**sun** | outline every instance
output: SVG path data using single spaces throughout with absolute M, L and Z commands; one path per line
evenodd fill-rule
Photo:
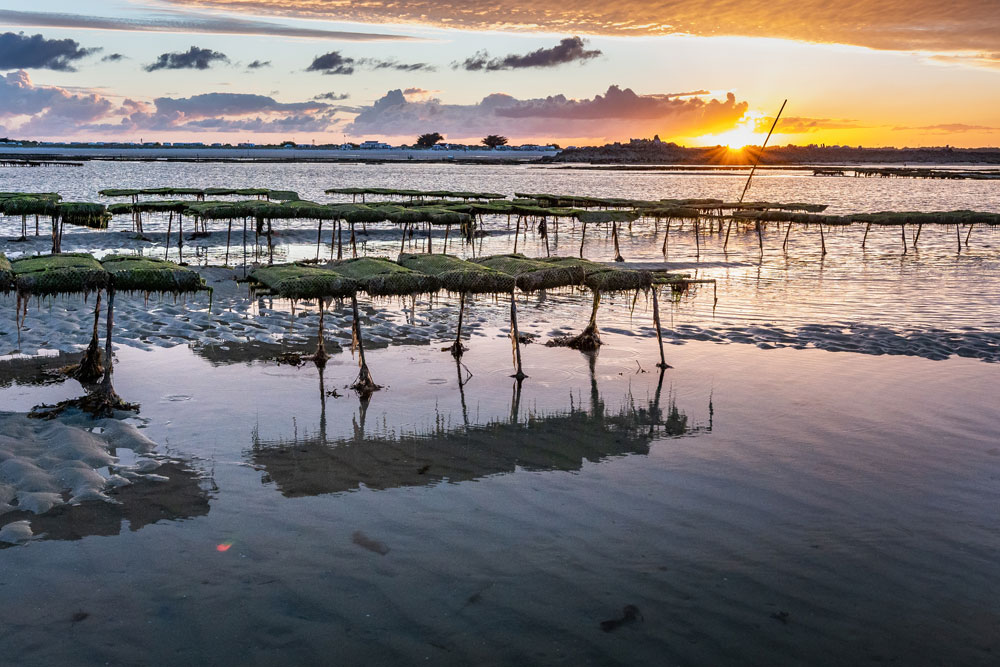
M 703 145 L 720 145 L 725 146 L 731 151 L 741 151 L 748 146 L 755 145 L 762 145 L 767 133 L 759 132 L 757 128 L 760 115 L 754 112 L 748 112 L 737 124 L 733 129 L 720 133 L 703 135 L 697 138 L 697 143 Z

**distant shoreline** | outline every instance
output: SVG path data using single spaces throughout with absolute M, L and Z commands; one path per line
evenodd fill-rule
M 941 147 L 919 148 L 873 148 L 817 145 L 799 146 L 769 146 L 760 157 L 760 165 L 777 166 L 882 165 L 1000 165 L 1000 148 L 965 148 Z M 619 164 L 642 165 L 696 165 L 734 167 L 753 164 L 762 150 L 755 146 L 734 150 L 724 146 L 702 147 L 686 147 L 675 144 L 644 140 L 637 140 L 626 144 L 611 144 L 600 147 L 569 148 L 546 161 L 557 163 L 581 163 L 593 165 L 614 165 Z
M 0 163 L 41 163 L 35 166 L 71 165 L 92 161 L 215 163 L 419 164 L 520 165 L 571 170 L 689 171 L 744 170 L 751 168 L 756 154 L 754 147 L 740 153 L 719 155 L 719 148 L 691 148 L 647 142 L 636 145 L 629 144 L 550 151 L 435 150 L 393 149 L 344 150 L 313 148 L 72 147 L 0 147 Z M 886 166 L 957 167 L 1000 165 L 1000 148 L 961 149 L 953 148 L 906 149 L 873 149 L 844 147 L 787 146 L 767 148 L 758 168 L 776 170 L 795 170 L 822 167 Z
M 559 151 L 427 150 L 401 149 L 371 149 L 343 150 L 314 148 L 270 148 L 110 147 L 20 147 L 0 146 L 0 159 L 47 161 L 59 160 L 74 161 L 110 161 L 117 160 L 128 161 L 274 163 L 286 162 L 319 163 L 433 163 L 450 162 L 459 163 L 520 164 L 537 162 L 543 158 L 553 158 Z

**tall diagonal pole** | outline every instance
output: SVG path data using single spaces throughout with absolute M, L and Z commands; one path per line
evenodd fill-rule
M 769 140 L 773 133 L 784 109 L 787 103 L 787 99 L 785 99 L 779 110 L 752 167 L 744 188 L 739 199 L 739 203 L 743 203 L 745 196 L 747 193 L 753 176 L 758 165 Z M 724 244 L 724 250 L 727 249 L 729 236 L 732 224 L 732 218 L 727 227 L 726 238 Z M 757 222 L 759 239 L 762 243 L 760 236 L 760 221 Z

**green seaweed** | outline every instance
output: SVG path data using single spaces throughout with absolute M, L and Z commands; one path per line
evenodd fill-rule
M 404 254 L 399 255 L 399 263 L 410 269 L 437 277 L 443 288 L 456 293 L 508 293 L 513 291 L 516 285 L 515 276 L 475 263 L 466 261 L 450 255 L 440 254 Z
M 10 264 L 15 277 L 15 283 L 18 293 L 34 295 L 48 295 L 91 292 L 108 286 L 109 274 L 92 255 L 80 253 L 66 253 L 18 259 Z
M 365 257 L 340 261 L 333 264 L 336 271 L 356 281 L 362 290 L 372 296 L 409 295 L 434 292 L 440 288 L 440 282 L 436 277 L 406 268 L 388 259 Z
M 296 264 L 284 264 L 257 268 L 251 272 L 250 278 L 282 297 L 292 299 L 342 298 L 355 294 L 359 287 L 356 281 L 332 270 Z
M 204 281 L 197 272 L 166 260 L 135 256 L 110 256 L 103 259 L 101 263 L 110 276 L 110 287 L 119 291 L 132 291 L 164 293 L 174 293 L 195 292 L 207 289 Z

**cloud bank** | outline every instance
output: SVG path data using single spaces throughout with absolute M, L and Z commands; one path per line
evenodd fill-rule
M 17 70 L 0 77 L 0 120 L 6 133 L 24 137 L 67 137 L 85 134 L 114 138 L 130 137 L 137 132 L 179 133 L 204 132 L 228 133 L 237 132 L 286 133 L 296 132 L 325 133 L 337 122 L 335 107 L 320 101 L 283 103 L 264 95 L 233 93 L 207 93 L 184 98 L 160 97 L 148 102 L 127 99 L 118 104 L 103 96 L 93 93 L 78 94 L 61 87 L 36 86 L 25 71 Z
M 295 27 L 268 21 L 219 16 L 186 11 L 160 10 L 151 16 L 145 11 L 142 18 L 126 17 L 105 17 L 53 12 L 20 11 L 0 9 L 0 24 L 37 27 L 77 28 L 99 30 L 150 32 L 171 32 L 278 36 L 349 41 L 386 41 L 415 40 L 411 36 L 377 33 L 338 31 Z
M 993 0 L 882 0 L 876 3 L 869 0 L 715 0 L 621 0 L 615 3 L 604 0 L 533 0 L 527 3 L 516 0 L 367 0 L 361 3 L 326 0 L 172 0 L 177 4 L 223 8 L 271 15 L 279 14 L 371 23 L 413 23 L 480 30 L 510 29 L 585 34 L 626 35 L 689 34 L 704 36 L 723 35 L 782 38 L 813 42 L 848 44 L 886 50 L 960 52 L 1000 53 L 1000 3 Z
M 579 138 L 614 140 L 627 136 L 669 136 L 713 133 L 732 128 L 746 114 L 747 102 L 738 102 L 731 93 L 723 100 L 705 100 L 701 98 L 678 99 L 671 95 L 640 95 L 628 88 L 610 86 L 604 94 L 580 100 L 560 95 L 524 100 L 500 93 L 489 95 L 475 105 L 446 104 L 437 99 L 409 101 L 402 90 L 392 90 L 369 106 L 360 108 L 357 116 L 344 130 L 350 134 L 407 137 L 436 130 L 452 139 L 476 139 L 486 134 L 504 134 L 519 142 L 523 138 Z

